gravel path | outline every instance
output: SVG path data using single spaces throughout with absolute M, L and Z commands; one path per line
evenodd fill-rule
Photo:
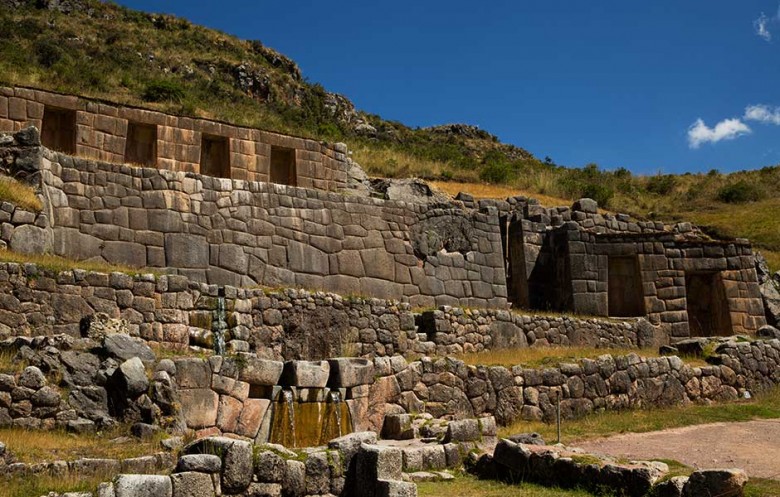
M 743 422 L 709 424 L 645 433 L 617 435 L 605 438 L 573 443 L 571 445 L 583 448 L 587 451 L 632 459 L 673 459 L 690 466 L 702 469 L 713 468 L 742 468 L 752 477 L 768 478 L 780 480 L 780 419 Z

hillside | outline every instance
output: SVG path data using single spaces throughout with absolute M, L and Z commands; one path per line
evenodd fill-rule
M 724 175 L 714 170 L 707 174 L 635 176 L 626 168 L 606 172 L 593 163 L 579 169 L 560 166 L 548 157 L 542 161 L 518 146 L 501 143 L 498 138 L 473 126 L 456 124 L 417 129 L 357 110 L 349 100 L 307 80 L 295 62 L 258 41 L 248 41 L 196 25 L 175 16 L 143 13 L 95 0 L 0 0 L 0 83 L 26 85 L 149 107 L 176 114 L 206 117 L 326 140 L 347 142 L 354 153 L 353 158 L 373 175 L 394 177 L 413 176 L 449 182 L 451 188 L 475 189 L 474 183 L 500 185 L 499 196 L 515 191 L 569 200 L 585 196 L 593 197 L 604 207 L 641 217 L 667 220 L 689 219 L 702 225 L 714 236 L 749 237 L 768 257 L 775 270 L 780 268 L 780 221 L 774 214 L 779 208 L 780 166 Z M 492 191 L 480 186 L 483 196 Z

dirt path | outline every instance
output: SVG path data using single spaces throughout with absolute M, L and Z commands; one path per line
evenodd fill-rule
M 690 466 L 704 469 L 709 468 L 726 468 L 733 467 L 745 469 L 749 476 L 780 480 L 780 419 L 730 423 L 717 423 L 645 433 L 619 435 L 605 438 L 573 443 L 571 445 L 583 448 L 588 451 L 633 459 L 673 459 Z

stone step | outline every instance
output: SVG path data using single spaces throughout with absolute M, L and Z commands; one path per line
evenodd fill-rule
M 449 481 L 454 479 L 454 475 L 448 472 L 442 471 L 418 471 L 420 472 L 408 473 L 404 473 L 403 476 L 404 481 L 417 483 L 426 482 L 432 482 Z

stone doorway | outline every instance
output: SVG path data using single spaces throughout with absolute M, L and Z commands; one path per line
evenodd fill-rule
M 222 178 L 230 178 L 230 148 L 228 138 L 219 136 L 203 134 L 201 144 L 201 150 L 200 173 L 205 175 Z
M 636 317 L 645 315 L 644 295 L 641 274 L 637 257 L 631 256 L 627 257 L 609 257 L 608 270 L 608 315 L 614 317 Z
M 41 141 L 44 146 L 50 149 L 72 155 L 76 153 L 76 111 L 45 106 L 42 122 Z
M 155 166 L 157 159 L 157 129 L 156 125 L 148 125 L 129 121 L 127 133 L 125 152 L 125 161 L 129 163 L 145 166 Z
M 729 336 L 733 334 L 733 329 L 730 317 L 729 308 L 721 275 L 719 272 L 698 272 L 686 274 L 686 287 L 688 320 L 691 337 L 720 336 Z
M 525 250 L 522 226 L 520 221 L 515 221 L 508 224 L 505 237 L 506 241 L 505 243 L 506 273 L 508 292 L 508 299 L 513 308 L 529 308 L 530 304 L 527 272 L 526 269 Z
M 272 146 L 271 150 L 270 171 L 270 182 L 278 184 L 293 186 L 297 186 L 297 176 L 295 154 L 295 149 Z

